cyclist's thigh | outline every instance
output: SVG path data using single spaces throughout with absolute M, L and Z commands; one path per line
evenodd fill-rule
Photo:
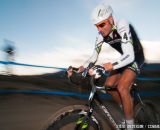
M 125 88 L 130 88 L 134 81 L 135 81 L 137 74 L 136 76 L 136 72 L 128 68 L 126 68 L 123 72 L 119 81 L 118 86 L 118 87 Z

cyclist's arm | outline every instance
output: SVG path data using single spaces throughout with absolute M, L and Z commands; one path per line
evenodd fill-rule
M 118 29 L 120 35 L 122 39 L 121 40 L 121 46 L 123 53 L 118 59 L 112 62 L 113 66 L 113 68 L 114 70 L 125 66 L 133 62 L 135 58 L 133 45 L 132 43 L 132 39 L 129 27 L 129 24 L 125 21 L 124 20 L 120 22 L 119 25 L 119 29 L 118 27 L 119 31 Z
M 91 63 L 91 62 L 95 64 L 97 60 L 98 56 L 98 54 L 96 50 L 95 49 L 91 57 L 85 62 L 83 66 L 84 66 L 84 68 L 88 67 L 89 63 Z
M 91 63 L 94 63 L 95 64 L 98 58 L 99 53 L 100 53 L 103 42 L 103 39 L 101 35 L 100 35 L 96 38 L 96 42 L 94 50 L 92 56 L 85 62 L 83 66 L 85 67 L 83 68 L 89 67 L 87 66 Z

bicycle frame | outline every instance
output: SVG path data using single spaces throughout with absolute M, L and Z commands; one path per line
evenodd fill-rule
M 93 106 L 93 102 L 95 102 L 97 105 L 104 113 L 108 118 L 113 126 L 115 126 L 113 127 L 117 129 L 115 130 L 121 130 L 117 127 L 118 125 L 109 111 L 106 107 L 106 105 L 105 107 L 98 96 L 97 91 L 97 90 L 106 91 L 106 88 L 104 86 L 100 87 L 101 86 L 95 86 L 94 81 L 93 82 L 94 78 L 92 76 L 90 82 L 90 83 L 92 87 L 92 89 L 89 96 L 88 102 L 89 110 L 87 115 L 88 115 L 90 118 L 93 112 L 93 108 L 94 110 Z M 108 87 L 109 90 L 115 90 L 115 88 Z
M 117 122 L 116 122 L 108 108 L 104 105 L 103 104 L 99 97 L 98 96 L 97 91 L 99 90 L 104 93 L 106 93 L 106 91 L 115 91 L 118 89 L 114 87 L 96 86 L 94 83 L 94 79 L 95 78 L 91 77 L 90 83 L 92 87 L 92 89 L 89 96 L 88 101 L 89 110 L 87 115 L 88 115 L 90 118 L 92 114 L 94 109 L 93 106 L 93 102 L 95 102 L 100 109 L 102 112 L 103 110 L 104 115 L 108 118 L 110 122 L 116 130 L 120 130 L 120 128 L 118 128 L 118 126 Z M 134 94 L 133 97 L 134 99 L 138 99 L 137 101 L 141 103 L 142 105 L 143 103 L 143 102 L 139 94 L 138 90 L 134 87 L 135 88 L 131 87 L 134 88 L 130 91 L 132 92 L 133 90 Z M 135 84 L 133 84 L 133 86 L 138 86 Z

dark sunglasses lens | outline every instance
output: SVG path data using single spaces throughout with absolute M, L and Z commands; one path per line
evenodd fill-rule
M 103 23 L 98 26 L 102 28 L 105 26 L 105 23 Z

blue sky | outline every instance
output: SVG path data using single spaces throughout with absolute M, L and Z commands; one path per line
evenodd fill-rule
M 97 34 L 97 31 L 90 19 L 91 12 L 95 6 L 102 1 L 96 0 L 0 0 L 0 47 L 4 46 L 3 39 L 5 38 L 9 40 L 14 41 L 17 48 L 17 56 L 16 61 L 25 63 L 45 65 L 65 67 L 74 62 L 80 63 L 90 54 L 91 54 L 94 46 L 95 38 Z M 118 18 L 125 18 L 134 25 L 142 41 L 145 41 L 146 48 L 154 47 L 154 42 L 156 46 L 160 44 L 160 15 L 158 14 L 159 10 L 160 1 L 158 0 L 104 0 L 112 6 L 114 11 L 114 15 Z M 87 51 L 90 53 L 84 54 L 82 53 Z M 68 61 L 72 58 L 72 62 Z M 82 58 L 78 56 L 81 54 Z

